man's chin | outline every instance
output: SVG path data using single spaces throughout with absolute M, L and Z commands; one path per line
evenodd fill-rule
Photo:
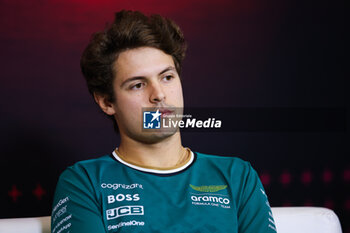
M 179 132 L 179 130 L 174 129 L 172 130 L 159 130 L 151 132 L 145 132 L 142 134 L 142 138 L 140 141 L 147 144 L 151 144 L 158 143 L 169 138 Z

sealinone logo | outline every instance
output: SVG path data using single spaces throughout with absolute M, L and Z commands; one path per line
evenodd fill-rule
M 223 190 L 227 188 L 227 185 L 217 185 L 201 186 L 195 186 L 191 184 L 190 185 L 190 186 L 193 190 L 201 192 L 217 192 L 221 190 Z
M 161 123 L 160 119 L 161 113 L 160 114 L 158 109 L 157 111 L 144 111 L 143 114 L 143 128 L 146 129 L 160 129 L 161 127 Z
M 122 227 L 129 226 L 144 226 L 145 224 L 146 223 L 142 221 L 130 220 L 132 221 L 125 222 L 121 222 L 115 225 L 110 225 L 108 226 L 108 230 L 118 229 Z
M 144 206 L 134 205 L 132 206 L 123 206 L 107 210 L 106 209 L 106 214 L 107 220 L 109 220 L 117 218 L 124 216 L 133 215 L 144 215 Z

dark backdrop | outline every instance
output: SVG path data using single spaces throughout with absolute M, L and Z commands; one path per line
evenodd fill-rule
M 344 15 L 344 1 L 239 1 L 235 0 L 193 1 L 178 0 L 173 2 L 156 0 L 151 1 L 73 0 L 68 1 L 54 0 L 50 1 L 0 0 L 0 94 L 0 142 L 1 148 L 0 173 L 1 184 L 0 195 L 0 218 L 49 215 L 53 193 L 58 176 L 67 167 L 75 162 L 109 153 L 118 145 L 119 138 L 113 131 L 111 123 L 100 112 L 89 95 L 79 68 L 79 58 L 92 33 L 103 29 L 106 23 L 113 20 L 113 12 L 123 9 L 141 10 L 146 13 L 157 13 L 172 18 L 181 26 L 188 41 L 189 47 L 183 70 L 185 105 L 193 107 L 215 107 L 263 109 L 273 108 L 276 114 L 285 109 L 292 111 L 301 108 L 305 110 L 321 109 L 320 117 L 327 118 L 327 114 L 334 108 L 341 111 L 332 120 L 316 128 L 300 127 L 269 127 L 262 129 L 256 126 L 225 132 L 183 132 L 183 144 L 197 151 L 222 155 L 238 156 L 251 162 L 258 172 L 269 195 L 271 206 L 323 206 L 333 209 L 340 217 L 345 232 L 350 232 L 349 224 L 344 221 L 350 217 L 350 172 L 348 135 L 345 122 L 348 104 L 345 100 Z M 281 124 L 299 124 L 292 117 Z M 334 122 L 341 123 L 336 127 L 332 126 Z M 256 120 L 262 116 L 257 111 Z

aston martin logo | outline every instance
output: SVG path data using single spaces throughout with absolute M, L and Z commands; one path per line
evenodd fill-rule
M 191 184 L 190 183 L 190 187 L 194 190 L 201 192 L 215 192 L 226 189 L 227 187 L 227 185 L 217 185 L 201 186 L 195 186 Z

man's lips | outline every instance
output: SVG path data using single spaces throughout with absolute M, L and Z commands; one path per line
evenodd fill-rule
M 166 109 L 160 109 L 159 111 L 163 116 L 170 115 L 174 113 L 174 110 Z

